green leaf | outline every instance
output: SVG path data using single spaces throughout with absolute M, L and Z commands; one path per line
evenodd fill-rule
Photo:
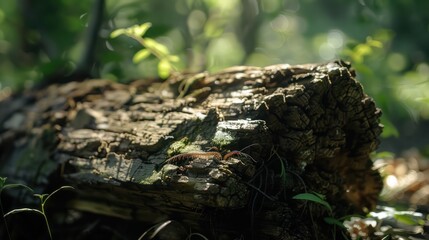
M 315 192 L 310 193 L 313 194 L 320 198 L 320 199 L 325 200 L 326 199 L 325 195 Z
M 144 42 L 146 45 L 146 47 L 151 49 L 155 51 L 164 56 L 165 56 L 169 55 L 169 51 L 167 47 L 162 44 L 151 38 L 144 38 Z
M 152 24 L 149 22 L 139 25 L 137 25 L 133 26 L 133 33 L 137 36 L 142 37 L 151 26 Z
M 29 187 L 25 185 L 21 184 L 7 184 L 3 186 L 4 189 L 9 188 L 23 187 L 24 188 L 32 192 L 34 192 L 32 191 L 34 190 Z
M 140 25 L 134 25 L 128 28 L 120 28 L 115 30 L 110 34 L 110 38 L 115 38 L 123 34 L 132 35 L 136 36 L 134 37 L 139 37 L 143 36 L 146 32 L 151 26 L 151 24 L 152 23 L 148 22 Z
M 44 199 L 49 195 L 47 194 L 33 194 L 34 196 L 39 198 L 41 201 L 42 202 L 44 202 Z
M 368 45 L 372 47 L 382 48 L 383 47 L 383 43 L 381 41 L 375 40 L 371 37 L 369 35 L 366 40 Z
M 134 63 L 137 63 L 143 60 L 149 56 L 150 56 L 151 52 L 147 49 L 141 49 L 141 50 L 134 54 L 133 59 L 132 59 Z
M 179 62 L 180 58 L 176 55 L 169 55 L 168 58 L 169 61 L 172 62 Z
M 371 47 L 365 44 L 358 44 L 360 45 L 356 46 L 355 50 L 356 54 L 361 55 L 359 56 L 364 56 L 369 55 L 373 52 L 372 51 Z
M 38 213 L 44 215 L 41 211 L 37 209 L 27 208 L 20 208 L 18 209 L 14 209 L 5 214 L 4 213 L 4 217 L 6 217 L 12 214 L 14 214 L 24 212 L 33 212 Z
M 74 189 L 74 187 L 70 186 L 63 186 L 59 188 L 54 191 L 51 194 L 47 195 L 49 194 L 43 194 L 43 198 L 46 195 L 48 196 L 45 198 L 43 202 L 45 202 L 52 196 L 61 190 L 68 189 Z
M 122 28 L 121 29 L 117 29 L 113 31 L 110 35 L 110 38 L 115 38 L 121 35 L 126 33 L 127 32 L 126 29 Z
M 293 199 L 300 200 L 304 200 L 311 201 L 317 203 L 318 203 L 324 206 L 330 211 L 332 211 L 330 204 L 323 199 L 325 197 L 321 194 L 315 193 L 303 193 L 294 196 Z M 322 196 L 323 196 L 323 198 L 319 197 Z
M 158 65 L 158 73 L 160 77 L 164 79 L 168 77 L 169 76 L 172 69 L 171 63 L 167 60 L 165 59 L 161 59 Z
M 398 221 L 404 224 L 412 226 L 419 225 L 424 225 L 425 221 L 422 219 L 416 216 L 414 216 L 410 214 L 398 212 L 394 214 L 394 218 Z
M 0 177 L 0 188 L 4 188 L 2 187 L 4 186 L 7 179 L 7 177 Z

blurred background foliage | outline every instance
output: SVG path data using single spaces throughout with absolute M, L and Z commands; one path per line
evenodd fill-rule
M 48 79 L 55 81 L 69 75 L 84 63 L 90 77 L 114 79 L 121 82 L 157 76 L 157 59 L 151 56 L 136 64 L 132 62 L 133 55 L 142 48 L 136 40 L 123 36 L 113 39 L 108 36 L 116 29 L 149 22 L 153 24 L 145 35 L 168 47 L 169 51 L 181 59 L 177 66 L 178 71 L 194 72 L 205 71 L 214 72 L 230 66 L 239 65 L 263 66 L 282 63 L 297 64 L 329 61 L 341 58 L 352 63 L 367 93 L 374 98 L 384 113 L 382 121 L 385 126 L 384 137 L 391 139 L 381 146 L 391 151 L 412 146 L 428 148 L 427 135 L 429 131 L 429 14 L 429 0 L 400 0 L 396 1 L 380 0 L 327 0 L 323 1 L 305 0 L 160 0 L 95 0 L 91 1 L 49 0 L 42 1 L 21 0 L 16 1 L 0 1 L 0 100 L 15 91 L 30 87 Z M 104 14 L 91 61 L 83 61 L 82 57 L 87 50 L 87 39 L 90 34 L 90 20 L 95 11 L 97 2 L 102 2 Z

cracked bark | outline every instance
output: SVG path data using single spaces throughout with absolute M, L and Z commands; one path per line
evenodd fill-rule
M 53 85 L 40 91 L 30 92 L 0 102 L 0 121 L 1 175 L 43 188 L 47 185 L 55 185 L 52 179 L 60 179 L 76 188 L 78 195 L 66 203 L 69 208 L 122 218 L 157 223 L 173 218 L 182 224 L 203 233 L 229 239 L 242 236 L 253 236 L 257 239 L 309 239 L 317 228 L 320 239 L 333 237 L 322 222 L 314 225 L 309 219 L 310 213 L 316 220 L 328 215 L 328 210 L 319 205 L 291 199 L 296 194 L 313 191 L 325 195 L 336 216 L 365 212 L 374 208 L 382 186 L 382 181 L 377 171 L 372 169 L 372 162 L 368 155 L 378 147 L 378 138 L 382 130 L 379 120 L 381 113 L 356 80 L 354 71 L 344 62 L 290 66 L 286 64 L 266 67 L 234 67 L 215 74 L 205 73 L 173 76 L 165 82 L 137 81 L 127 85 L 100 80 Z M 226 159 L 210 152 L 216 151 L 222 156 L 232 153 Z M 174 161 L 164 162 L 173 157 Z

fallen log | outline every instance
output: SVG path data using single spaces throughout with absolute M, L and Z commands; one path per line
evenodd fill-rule
M 29 92 L 0 102 L 0 144 L 1 176 L 6 176 L 12 181 L 21 182 L 41 190 L 64 184 L 74 186 L 77 194 L 63 203 L 68 208 L 153 224 L 173 220 L 212 239 L 232 239 L 241 237 L 259 239 L 309 239 L 316 234 L 322 239 L 332 239 L 332 226 L 322 221 L 326 217 L 340 217 L 350 214 L 367 212 L 375 207 L 382 185 L 379 173 L 373 169 L 369 155 L 377 148 L 382 127 L 379 122 L 381 112 L 355 79 L 355 73 L 347 63 L 338 61 L 325 64 L 289 65 L 285 64 L 266 67 L 234 67 L 215 74 L 178 74 L 163 82 L 142 80 L 126 85 L 104 80 L 92 80 L 52 85 L 42 90 Z M 305 192 L 326 201 L 326 205 L 292 198 Z

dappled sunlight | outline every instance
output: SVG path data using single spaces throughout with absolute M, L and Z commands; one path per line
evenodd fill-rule
M 378 159 L 375 164 L 381 166 L 381 172 L 384 177 L 385 186 L 381 194 L 382 200 L 390 202 L 406 203 L 408 202 L 414 206 L 421 205 L 429 205 L 429 194 L 428 190 L 429 184 L 429 159 L 423 156 L 415 149 L 411 149 L 404 153 L 402 157 L 386 159 Z
M 207 78 L 213 73 L 228 69 L 224 76 L 231 74 L 235 66 L 253 66 L 257 69 L 270 65 L 287 66 L 333 62 L 348 70 L 339 72 L 341 77 L 347 76 L 363 85 L 359 89 L 381 109 L 382 115 L 378 122 L 379 110 L 373 127 L 382 129 L 379 151 L 388 151 L 390 155 L 374 154 L 374 173 L 381 173 L 384 185 L 377 210 L 366 215 L 349 217 L 344 223 L 353 239 L 381 239 L 384 235 L 396 236 L 398 229 L 413 234 L 421 234 L 424 225 L 427 229 L 429 198 L 429 19 L 427 12 L 429 1 L 370 1 L 258 0 L 149 0 L 145 1 L 129 0 L 118 1 L 112 0 L 81 1 L 63 0 L 42 2 L 25 0 L 21 1 L 0 1 L 0 101 L 7 101 L 22 90 L 42 89 L 62 83 L 86 83 L 90 79 L 100 79 L 122 83 L 141 82 L 141 88 L 150 90 L 149 81 L 157 81 L 164 88 L 149 98 L 172 96 L 178 91 L 178 98 L 186 102 L 176 108 L 192 108 L 199 98 L 212 91 L 216 85 L 220 94 L 223 90 L 216 80 Z M 299 68 L 292 71 L 288 67 L 281 71 L 269 69 L 261 74 L 273 71 L 266 86 L 285 81 L 288 89 L 298 83 L 290 75 L 309 82 Z M 350 104 L 361 101 L 349 96 L 344 101 L 327 89 L 326 98 L 321 98 L 320 102 L 331 101 L 341 116 L 354 109 Z M 7 133 L 7 127 L 19 128 L 24 117 L 0 116 L 7 119 L 0 134 Z M 362 189 L 345 188 L 346 194 L 360 200 L 357 192 L 371 185 L 371 178 L 366 177 L 358 184 Z M 249 101 L 259 94 L 249 92 L 249 96 L 229 100 L 234 106 Z M 258 86 L 263 90 L 262 79 L 252 76 L 245 87 Z M 329 75 L 324 80 L 315 75 L 311 82 L 326 81 L 329 86 L 338 80 Z M 351 126 L 340 126 L 337 132 L 367 124 L 356 120 Z M 374 206 L 381 188 L 381 179 L 377 178 L 379 184 L 372 198 Z M 344 145 L 353 149 L 354 133 L 345 140 Z M 180 86 L 175 93 L 165 86 L 170 81 Z M 0 142 L 6 151 L 10 140 L 1 135 Z M 321 133 L 316 129 L 309 134 L 330 136 L 331 132 Z M 244 78 L 240 76 L 227 80 L 238 84 Z M 339 85 L 337 91 L 343 93 L 350 91 Z M 78 104 L 79 100 L 71 97 L 68 101 Z M 279 139 L 279 146 L 289 146 L 290 142 L 282 143 Z M 135 96 L 133 91 L 127 104 L 132 102 Z M 302 113 L 298 112 L 292 116 L 301 119 Z M 279 122 L 275 113 L 270 121 Z M 269 113 L 276 112 L 265 104 Z M 118 95 L 105 95 L 114 100 Z M 379 136 L 378 131 L 367 134 Z M 276 101 L 276 96 L 265 101 Z M 349 155 L 360 155 L 356 150 Z M 326 151 L 338 151 L 327 147 Z M 291 129 L 287 134 L 293 133 L 296 129 Z M 32 101 L 26 99 L 22 105 Z M 325 114 L 326 109 L 317 110 Z M 370 146 L 378 147 L 378 142 Z M 310 106 L 307 102 L 302 108 Z M 304 99 L 309 102 L 315 99 Z
M 234 65 L 242 59 L 244 53 L 234 35 L 230 34 L 225 34 L 225 35 L 211 42 L 207 49 L 208 57 L 209 55 L 208 61 L 208 65 L 213 72 L 218 71 L 229 66 Z
M 387 235 L 393 239 L 427 239 L 428 235 L 425 229 L 427 225 L 429 200 L 429 159 L 421 155 L 421 153 L 415 149 L 410 149 L 402 154 L 401 157 L 396 157 L 390 153 L 382 152 L 376 155 L 379 156 L 374 163 L 375 167 L 379 169 L 384 179 L 384 188 L 381 194 L 381 201 L 375 210 L 364 216 L 350 216 L 343 222 L 352 240 L 363 239 L 385 239 Z M 413 236 L 416 238 L 408 238 L 408 236 Z

